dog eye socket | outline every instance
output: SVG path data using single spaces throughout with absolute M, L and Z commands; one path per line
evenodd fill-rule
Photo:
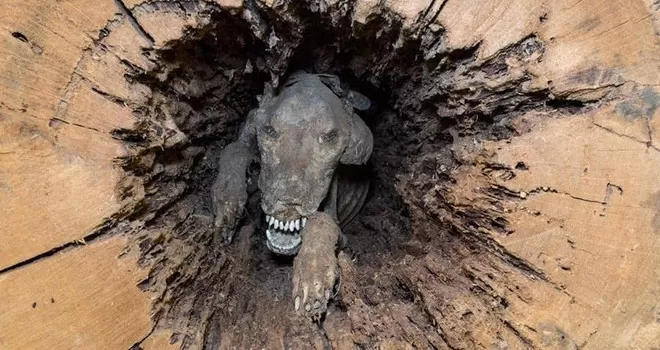
M 278 135 L 276 131 L 272 126 L 268 125 L 267 125 L 262 128 L 262 132 L 268 136 L 272 138 L 276 138 Z

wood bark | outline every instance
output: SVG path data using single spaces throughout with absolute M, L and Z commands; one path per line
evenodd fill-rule
M 174 349 L 185 348 L 369 348 L 392 349 L 427 348 L 620 348 L 651 349 L 660 345 L 660 63 L 658 5 L 648 0 L 620 1 L 579 0 L 401 1 L 242 2 L 234 0 L 164 1 L 67 1 L 9 0 L 0 5 L 0 155 L 0 349 L 46 348 Z M 273 260 L 265 251 L 254 220 L 259 219 L 254 188 L 245 221 L 236 243 L 225 248 L 209 232 L 208 187 L 219 165 L 213 162 L 268 81 L 275 84 L 292 69 L 310 65 L 318 70 L 343 75 L 352 86 L 377 99 L 377 111 L 367 117 L 375 137 L 374 164 L 376 191 L 348 235 L 354 247 L 340 255 L 342 281 L 339 299 L 321 325 L 293 316 L 289 294 L 290 264 Z

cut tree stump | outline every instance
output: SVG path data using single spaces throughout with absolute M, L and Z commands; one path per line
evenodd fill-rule
M 324 0 L 320 2 L 209 0 L 183 1 L 70 1 L 4 0 L 0 7 L 0 239 L 0 349 L 167 349 L 300 348 L 449 349 L 512 348 L 658 349 L 660 340 L 660 5 L 649 0 L 377 1 Z M 295 68 L 336 74 L 375 101 L 374 111 L 364 117 L 374 133 L 374 190 L 364 210 L 347 231 L 351 247 L 339 256 L 343 275 L 338 298 L 320 325 L 294 315 L 290 296 L 290 265 L 267 254 L 259 231 L 258 192 L 252 194 L 243 227 L 232 246 L 222 246 L 212 233 L 209 188 L 218 166 L 216 158 L 269 80 L 274 86 Z

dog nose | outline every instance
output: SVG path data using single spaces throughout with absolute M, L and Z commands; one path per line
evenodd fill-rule
M 293 220 L 297 219 L 301 217 L 302 209 L 300 205 L 288 203 L 283 201 L 278 201 L 273 206 L 270 211 L 266 213 L 271 215 L 278 219 L 283 220 Z
M 286 205 L 281 208 L 275 215 L 278 218 L 286 220 L 293 220 L 297 219 L 301 217 L 300 213 L 296 206 Z

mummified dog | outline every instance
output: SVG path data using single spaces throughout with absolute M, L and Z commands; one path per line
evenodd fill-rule
M 337 76 L 295 73 L 276 94 L 267 86 L 258 108 L 250 112 L 236 141 L 226 146 L 220 157 L 220 171 L 213 187 L 213 199 L 216 228 L 225 240 L 231 241 L 247 198 L 246 171 L 253 159 L 258 158 L 261 171 L 258 184 L 261 194 L 261 208 L 265 214 L 267 247 L 276 254 L 295 255 L 293 273 L 293 302 L 295 310 L 312 318 L 319 318 L 325 311 L 338 275 L 336 251 L 345 241 L 340 228 L 353 218 L 364 203 L 369 187 L 365 166 L 372 152 L 373 138 L 370 130 L 353 109 L 369 109 L 369 100 L 357 93 L 343 88 Z

